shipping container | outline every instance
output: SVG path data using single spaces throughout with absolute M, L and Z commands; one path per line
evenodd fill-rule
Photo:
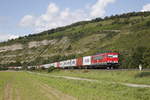
M 91 56 L 85 56 L 87 57 L 83 57 L 83 64 L 84 66 L 89 65 L 91 65 Z
M 62 68 L 64 68 L 65 61 L 60 61 L 59 63 L 59 67 Z
M 56 63 L 52 63 L 51 62 L 50 67 L 57 67 Z
M 66 60 L 65 62 L 64 60 L 64 67 L 68 67 L 72 64 L 70 64 L 70 60 Z
M 66 60 L 61 62 L 63 62 L 63 67 L 66 67 L 67 65 L 67 61 Z
M 71 60 L 67 60 L 66 63 L 65 67 L 70 67 L 71 65 Z
M 50 67 L 55 67 L 55 68 L 59 67 L 59 63 L 57 62 L 53 63 L 52 64 L 51 62 Z
M 55 67 L 59 68 L 60 67 L 60 63 L 59 62 L 55 62 Z
M 83 66 L 83 58 L 81 57 L 82 58 L 77 58 L 77 67 L 79 67 Z
M 71 61 L 69 62 L 71 62 L 70 66 L 77 66 L 77 60 L 75 59 L 71 59 Z
M 43 66 L 41 67 L 48 68 L 52 65 L 50 64 L 44 64 L 46 65 L 41 65 Z

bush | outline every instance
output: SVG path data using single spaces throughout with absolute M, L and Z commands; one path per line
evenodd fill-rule
M 55 70 L 55 67 L 53 66 L 48 68 L 48 73 L 49 73 Z
M 3 70 L 8 70 L 8 68 L 6 67 L 0 67 L 0 71 Z
M 140 78 L 145 77 L 150 77 L 150 72 L 142 72 L 138 74 L 134 77 L 142 77 Z
M 146 27 L 147 25 L 149 28 L 150 24 L 150 21 L 147 21 L 146 23 Z
M 34 67 L 32 67 L 28 70 L 31 70 L 32 71 L 37 69 Z

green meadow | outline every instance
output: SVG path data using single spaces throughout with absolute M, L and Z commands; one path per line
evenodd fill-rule
M 150 88 L 146 88 L 132 87 L 125 86 L 118 83 L 115 84 L 111 82 L 128 82 L 145 84 L 149 84 L 150 80 L 150 78 L 149 71 L 141 71 L 143 72 L 135 71 L 95 71 L 89 70 L 91 71 L 85 70 L 65 70 L 61 71 L 56 71 L 48 74 L 47 73 L 45 77 L 43 72 L 41 75 L 33 73 L 23 72 L 8 71 L 4 72 L 0 72 L 0 100 L 150 100 Z M 49 76 L 54 75 L 61 76 L 61 75 L 87 78 L 100 80 L 100 82 L 90 82 L 82 80 L 73 80 L 61 78 L 51 77 Z

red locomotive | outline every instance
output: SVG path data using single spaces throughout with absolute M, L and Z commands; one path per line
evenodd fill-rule
M 119 61 L 118 57 L 118 53 L 103 53 L 93 56 L 92 57 L 92 61 L 91 59 L 92 65 L 105 65 L 118 64 L 118 59 Z

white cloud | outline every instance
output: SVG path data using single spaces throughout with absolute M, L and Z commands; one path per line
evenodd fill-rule
M 41 31 L 49 29 L 58 27 L 68 25 L 75 22 L 79 21 L 84 20 L 88 17 L 87 16 L 84 12 L 85 11 L 79 10 L 77 10 L 73 12 L 71 12 L 69 8 L 67 8 L 62 11 L 55 13 L 55 15 L 53 14 L 49 14 L 51 15 L 47 14 L 41 15 L 35 22 L 36 31 Z
M 144 5 L 141 11 L 144 11 L 142 12 L 146 11 L 150 11 L 150 4 L 145 4 L 147 5 Z
M 31 15 L 27 15 L 23 17 L 20 22 L 20 26 L 24 27 L 28 27 L 29 25 L 29 27 L 33 26 L 35 21 L 35 17 Z
M 41 15 L 40 18 L 41 19 L 44 21 L 49 21 L 53 20 L 53 18 L 57 16 L 59 12 L 59 7 L 57 7 L 57 5 L 53 3 L 50 3 L 45 14 Z
M 8 38 L 9 39 L 15 39 L 19 37 L 18 35 L 10 35 L 9 33 Z
M 16 35 L 8 34 L 0 33 L 0 41 L 7 41 L 9 39 L 14 39 L 20 37 Z
M 103 17 L 105 14 L 105 8 L 106 8 L 108 4 L 113 3 L 117 0 L 99 0 L 96 2 L 97 3 L 93 5 L 91 9 L 90 15 L 93 17 Z
M 47 14 L 56 14 L 59 10 L 59 9 L 56 4 L 52 3 L 50 3 L 47 10 Z
M 44 31 L 45 30 L 54 28 L 68 25 L 79 21 L 88 20 L 98 17 L 103 17 L 105 14 L 105 8 L 106 8 L 108 4 L 115 2 L 115 0 L 99 0 L 93 5 L 89 5 L 88 10 L 77 9 L 77 10 L 72 11 L 68 8 L 63 9 L 61 10 L 55 3 L 51 3 L 49 4 L 47 9 L 45 13 L 38 16 L 27 15 L 22 18 L 20 22 L 20 26 L 27 27 L 34 27 L 36 32 Z

